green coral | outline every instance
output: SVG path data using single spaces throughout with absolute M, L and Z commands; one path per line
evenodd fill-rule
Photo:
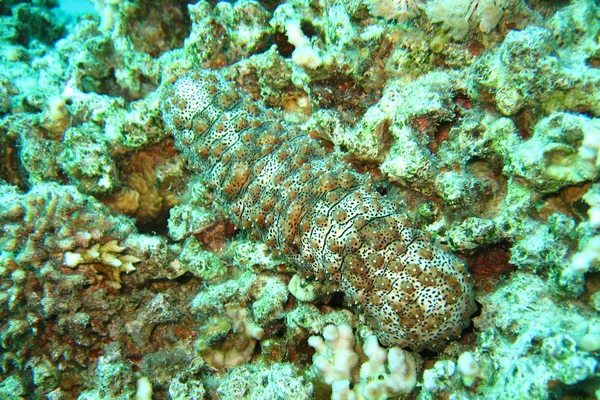
M 480 246 L 484 246 L 498 242 L 498 232 L 493 220 L 471 217 L 464 220 L 460 226 L 455 226 L 449 229 L 448 233 L 448 237 L 453 247 L 457 249 L 466 250 L 474 249 Z
M 212 281 L 224 277 L 227 271 L 227 268 L 219 257 L 219 256 L 212 252 L 204 249 L 204 246 L 197 239 L 190 237 L 183 242 L 183 247 L 179 255 L 178 259 L 184 269 L 196 276 L 206 281 Z

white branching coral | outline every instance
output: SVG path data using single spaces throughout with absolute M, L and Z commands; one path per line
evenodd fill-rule
M 579 149 L 579 153 L 581 157 L 594 163 L 594 165 L 596 168 L 600 167 L 600 159 L 599 155 L 600 149 L 600 119 L 594 118 L 589 120 L 587 128 L 584 132 L 584 136 L 583 140 Z
M 265 331 L 251 319 L 246 309 L 238 307 L 231 307 L 226 310 L 225 314 L 231 321 L 232 332 L 218 348 L 211 348 L 204 356 L 205 360 L 214 368 L 220 369 L 225 368 L 232 368 L 244 364 L 252 354 L 258 340 L 262 339 Z
M 323 332 L 323 338 L 316 336 L 309 337 L 308 344 L 316 350 L 316 352 L 313 357 L 313 364 L 322 374 L 324 382 L 330 385 L 337 381 L 350 381 L 353 377 L 353 371 L 358 365 L 359 360 L 358 356 L 354 350 L 354 335 L 352 329 L 349 325 L 343 324 L 339 326 L 328 325 Z
M 479 363 L 475 358 L 472 352 L 468 351 L 463 353 L 458 357 L 457 362 L 457 368 L 462 378 L 463 384 L 466 386 L 471 386 L 479 375 L 481 369 Z
M 591 269 L 593 265 L 598 265 L 600 262 L 600 236 L 595 236 L 589 240 L 582 249 L 582 250 L 575 254 L 574 255 L 571 260 L 571 268 L 574 273 L 586 273 Z
M 363 346 L 363 350 L 369 361 L 362 364 L 360 370 L 360 379 L 355 389 L 358 394 L 358 398 L 371 399 L 383 399 L 401 394 L 410 393 L 416 384 L 416 373 L 414 360 L 409 353 L 396 347 L 386 349 L 379 346 L 376 336 L 372 335 L 366 338 Z
M 90 264 L 94 265 L 96 270 L 103 272 L 110 279 L 105 282 L 117 290 L 121 287 L 121 273 L 128 273 L 135 270 L 134 264 L 141 260 L 133 255 L 124 254 L 122 253 L 127 248 L 119 245 L 117 240 L 112 240 L 102 245 L 96 244 L 82 252 L 65 252 L 63 261 L 66 266 L 74 268 L 81 264 Z
M 583 197 L 583 199 L 590 207 L 588 210 L 588 223 L 592 229 L 600 229 L 600 184 L 594 184 Z
M 354 333 L 349 325 L 343 324 L 338 326 L 328 325 L 323 332 L 323 338 L 315 336 L 309 338 L 309 345 L 317 350 L 313 357 L 313 365 L 320 373 L 324 382 L 332 386 L 332 400 L 359 400 L 363 399 L 376 400 L 383 400 L 397 395 L 410 393 L 416 384 L 416 375 L 415 362 L 409 353 L 396 347 L 385 349 L 380 346 L 375 335 L 371 335 L 366 338 L 362 346 L 362 351 L 369 359 L 361 364 L 359 356 L 355 348 Z
M 116 20 L 119 16 L 119 8 L 122 3 L 124 3 L 124 0 L 96 0 L 91 2 L 93 2 L 96 10 L 100 16 L 100 20 L 99 29 L 102 31 L 112 31 L 115 25 Z

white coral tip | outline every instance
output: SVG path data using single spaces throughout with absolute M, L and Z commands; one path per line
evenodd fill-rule
M 73 268 L 80 264 L 84 262 L 83 257 L 78 253 L 66 252 L 64 255 L 63 263 L 67 266 Z

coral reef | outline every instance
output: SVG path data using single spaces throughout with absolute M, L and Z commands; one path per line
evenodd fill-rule
M 349 0 L 219 1 L 197 0 L 6 0 L 0 2 L 0 399 L 79 399 L 397 399 L 588 399 L 600 397 L 600 98 L 600 8 L 596 0 Z
M 72 374 L 72 384 L 76 385 L 81 378 L 81 368 L 99 338 L 105 336 L 107 327 L 102 325 L 110 313 L 105 313 L 108 290 L 120 282 L 120 272 L 125 264 L 140 260 L 122 253 L 126 248 L 116 245 L 134 231 L 133 224 L 125 218 L 109 216 L 101 204 L 77 192 L 74 187 L 62 187 L 54 184 L 38 185 L 27 194 L 18 194 L 14 187 L 3 186 L 0 212 L 3 228 L 0 238 L 2 277 L 2 307 L 4 316 L 1 331 L 2 355 L 1 360 L 2 370 L 9 375 L 23 368 L 32 370 L 35 380 L 39 381 L 39 390 L 50 390 L 58 387 L 60 374 Z M 87 249 L 83 254 L 74 253 L 80 248 Z

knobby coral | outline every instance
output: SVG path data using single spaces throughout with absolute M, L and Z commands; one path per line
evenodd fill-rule
M 241 94 L 215 72 L 201 71 L 174 78 L 164 90 L 162 106 L 165 123 L 175 138 L 176 144 L 194 165 L 202 170 L 207 181 L 217 188 L 222 201 L 230 206 L 230 214 L 236 224 L 255 233 L 267 244 L 283 255 L 305 277 L 327 282 L 333 289 L 344 292 L 348 303 L 356 306 L 364 315 L 383 345 L 396 345 L 419 350 L 425 347 L 437 350 L 448 338 L 459 335 L 474 309 L 472 286 L 465 264 L 454 256 L 432 245 L 427 233 L 414 228 L 393 202 L 378 193 L 371 178 L 359 174 L 320 147 L 317 142 L 302 134 L 297 128 L 284 124 L 276 114 Z
M 380 347 L 374 335 L 368 336 L 360 346 L 356 346 L 354 335 L 350 326 L 345 323 L 338 326 L 328 325 L 323 332 L 323 337 L 313 336 L 309 338 L 309 345 L 316 350 L 313 359 L 314 366 L 324 381 L 332 386 L 332 400 L 349 399 L 362 400 L 367 399 L 374 400 L 387 399 L 395 395 L 410 393 L 416 384 L 416 374 L 415 363 L 411 355 L 395 346 L 387 350 Z M 361 362 L 359 353 L 363 353 L 368 357 L 368 361 Z M 349 388 L 352 382 L 352 390 Z

